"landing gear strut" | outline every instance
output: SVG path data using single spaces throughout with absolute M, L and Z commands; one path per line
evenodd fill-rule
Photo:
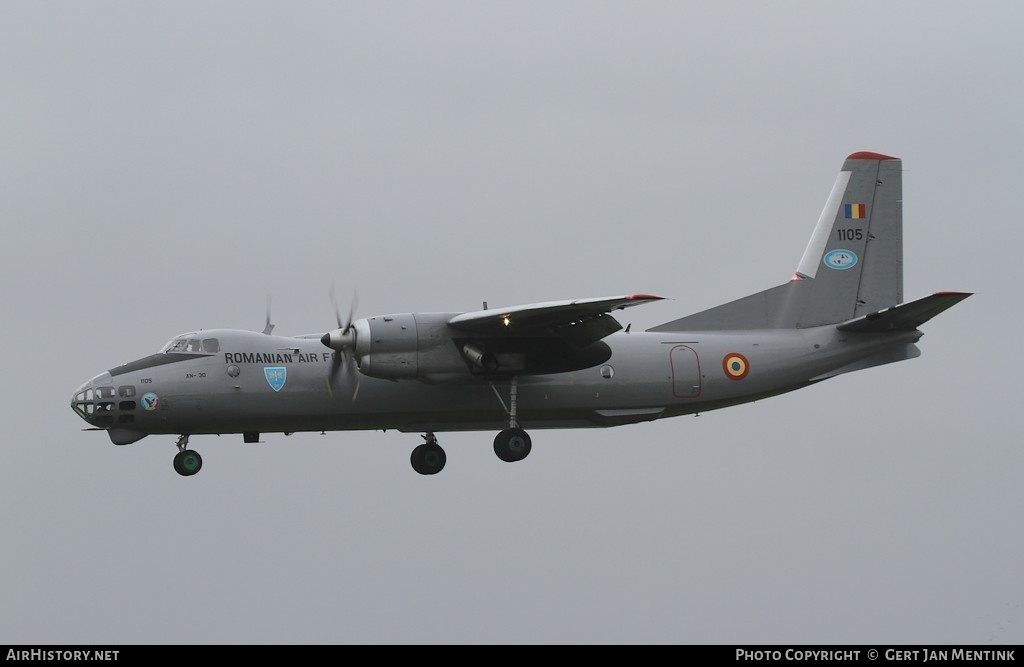
M 202 468 L 202 459 L 198 452 L 187 449 L 189 434 L 182 434 L 175 443 L 179 450 L 173 460 L 173 465 L 175 470 L 179 475 L 186 476 L 190 476 L 196 474 Z
M 429 432 L 422 436 L 425 442 L 413 449 L 411 456 L 411 463 L 414 470 L 421 475 L 431 475 L 436 474 L 442 470 L 446 463 L 446 455 L 443 449 L 438 443 L 433 432 Z
M 506 462 L 516 462 L 525 459 L 529 454 L 532 448 L 531 438 L 525 430 L 519 427 L 517 419 L 517 377 L 512 377 L 510 389 L 510 404 L 508 408 L 492 383 L 492 388 L 505 409 L 509 417 L 509 428 L 499 431 L 494 440 L 494 451 L 498 458 Z

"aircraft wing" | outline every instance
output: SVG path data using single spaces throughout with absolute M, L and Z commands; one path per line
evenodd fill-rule
M 479 335 L 505 337 L 526 337 L 558 335 L 581 347 L 620 330 L 622 326 L 609 313 L 614 311 L 663 299 L 661 297 L 644 294 L 635 294 L 623 296 L 580 299 L 546 302 L 462 313 L 448 320 L 449 325 L 460 330 Z

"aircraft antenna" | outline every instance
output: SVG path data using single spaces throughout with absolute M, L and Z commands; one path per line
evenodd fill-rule
M 266 300 L 266 312 L 265 327 L 262 333 L 266 335 L 270 335 L 275 325 L 271 324 L 271 294 L 268 292 Z

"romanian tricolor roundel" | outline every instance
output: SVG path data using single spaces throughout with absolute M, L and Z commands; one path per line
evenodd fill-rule
M 750 368 L 748 360 L 742 354 L 736 353 L 728 353 L 723 360 L 723 368 L 727 377 L 737 381 L 742 380 L 748 375 Z

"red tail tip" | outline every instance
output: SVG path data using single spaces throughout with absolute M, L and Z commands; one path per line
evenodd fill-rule
M 895 157 L 873 152 L 862 151 L 851 154 L 846 158 L 849 160 L 863 159 L 868 160 L 894 160 L 901 159 Z

